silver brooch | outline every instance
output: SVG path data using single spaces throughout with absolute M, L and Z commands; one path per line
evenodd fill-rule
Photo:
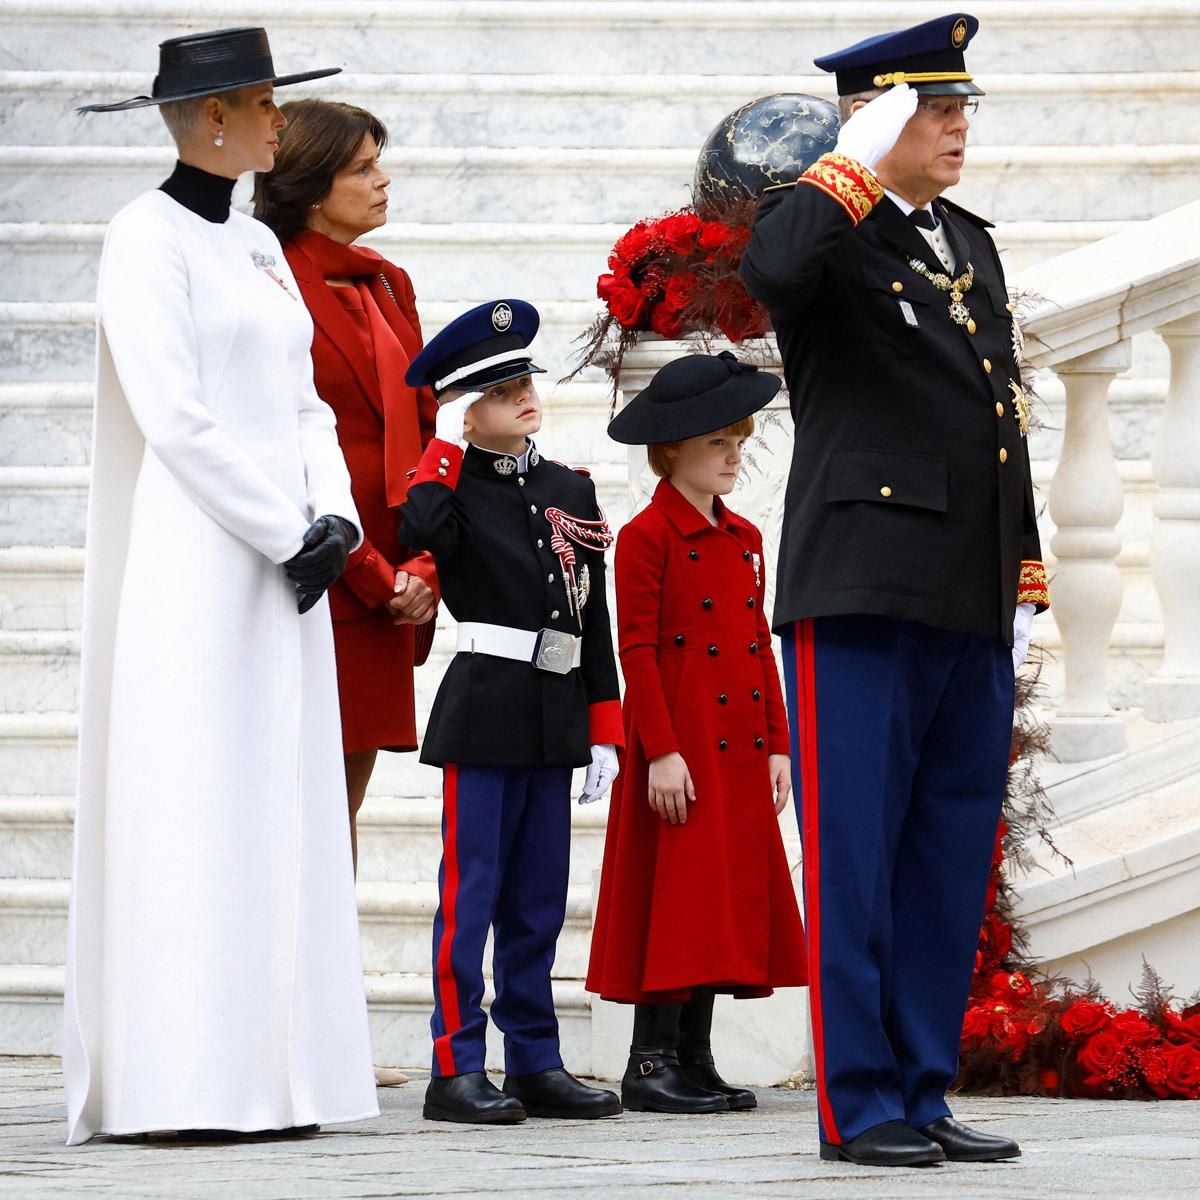
M 529 463 L 530 467 L 536 467 L 540 461 L 540 454 L 535 447 L 531 446 L 529 454 Z
M 298 299 L 291 291 L 286 283 L 275 271 L 276 260 L 274 256 L 265 254 L 254 248 L 251 252 L 251 258 L 254 265 L 271 279 L 294 300 Z
M 504 456 L 495 459 L 493 462 L 493 467 L 497 474 L 506 477 L 511 476 L 517 469 L 517 460 L 510 456 Z

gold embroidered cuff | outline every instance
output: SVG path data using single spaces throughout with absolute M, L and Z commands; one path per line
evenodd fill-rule
M 1032 603 L 1043 609 L 1050 607 L 1047 576 L 1043 563 L 1035 560 L 1023 560 L 1020 567 L 1017 597 L 1017 604 Z
M 856 160 L 837 153 L 829 153 L 820 157 L 801 177 L 800 181 L 816 186 L 841 204 L 854 223 L 858 223 L 871 212 L 884 196 L 883 188 L 869 169 Z

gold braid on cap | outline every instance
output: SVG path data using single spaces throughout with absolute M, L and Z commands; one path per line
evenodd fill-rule
M 907 83 L 912 84 L 947 82 L 972 82 L 973 76 L 967 72 L 911 72 L 897 71 L 875 75 L 873 81 L 875 87 L 885 87 Z

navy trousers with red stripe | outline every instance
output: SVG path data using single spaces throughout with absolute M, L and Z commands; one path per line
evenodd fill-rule
M 433 951 L 435 1009 L 431 1022 L 434 1076 L 484 1071 L 486 1018 L 482 1005 L 484 991 L 483 960 L 488 930 L 493 930 L 493 970 L 495 993 L 490 1015 L 505 1035 L 506 1073 L 521 1076 L 561 1066 L 558 1027 L 551 991 L 551 973 L 557 940 L 565 918 L 570 852 L 570 769 L 446 765 L 443 770 L 443 856 L 439 876 L 440 903 L 434 922 Z
M 804 855 L 804 887 L 811 1013 L 822 1141 L 841 1143 L 886 1120 L 907 1120 L 915 1129 L 949 1113 L 944 1096 L 957 1071 L 959 1038 L 971 980 L 1006 775 L 1011 735 L 1014 684 L 1011 651 L 997 639 L 948 631 L 881 616 L 829 616 L 798 622 L 784 630 L 784 668 L 791 727 L 793 773 Z

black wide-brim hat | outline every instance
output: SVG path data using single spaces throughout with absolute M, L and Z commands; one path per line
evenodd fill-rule
M 607 434 L 617 442 L 630 445 L 645 445 L 686 440 L 732 426 L 766 406 L 782 387 L 779 377 L 738 360 L 734 354 L 725 350 L 718 355 L 689 355 L 662 366 L 647 386 L 609 423 Z
M 159 47 L 159 69 L 149 96 L 139 96 L 116 103 L 87 105 L 78 109 L 78 113 L 118 111 L 213 95 L 249 86 L 268 84 L 278 87 L 339 74 L 341 66 L 279 76 L 275 70 L 266 31 L 260 27 L 239 27 L 183 36 L 163 41 Z

